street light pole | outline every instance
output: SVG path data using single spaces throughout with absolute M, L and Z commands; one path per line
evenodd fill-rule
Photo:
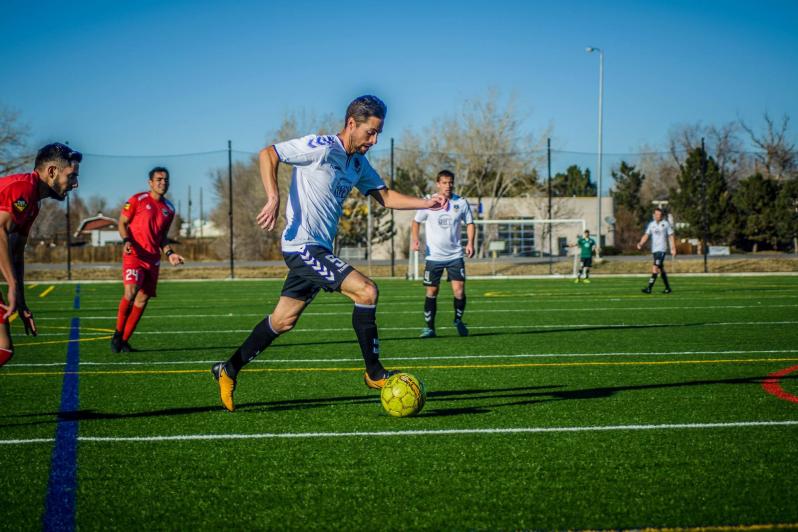
M 602 182 L 603 150 L 603 139 L 602 135 L 603 131 L 603 92 L 604 62 L 604 51 L 595 47 L 586 47 L 586 53 L 598 52 L 599 56 L 599 87 L 598 110 L 598 155 L 597 168 L 598 172 L 597 185 L 597 198 L 598 202 L 597 213 L 597 238 L 598 244 L 596 252 L 597 258 L 599 258 L 602 245 L 601 242 L 602 207 L 601 203 L 602 197 Z

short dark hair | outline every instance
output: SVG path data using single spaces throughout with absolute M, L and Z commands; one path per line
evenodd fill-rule
M 588 234 L 590 233 L 589 229 L 585 229 L 584 232 L 584 233 L 588 233 Z
M 362 123 L 366 121 L 371 117 L 376 117 L 384 121 L 387 111 L 387 107 L 385 103 L 377 97 L 372 95 L 364 95 L 357 98 L 350 103 L 347 109 L 345 119 L 345 125 L 350 117 L 354 118 L 356 123 Z
M 81 162 L 83 157 L 81 153 L 62 143 L 53 143 L 42 147 L 38 152 L 35 161 L 34 167 L 38 169 L 48 163 L 56 162 L 61 167 Z
M 449 170 L 444 169 L 439 172 L 438 173 L 436 177 L 436 182 L 439 182 L 442 177 L 449 177 L 453 179 L 454 181 L 455 177 L 454 173 Z
M 654 212 L 658 211 L 662 214 L 664 214 L 664 209 L 658 206 L 656 208 L 655 206 Z
M 162 172 L 166 174 L 166 176 L 167 180 L 170 176 L 169 172 L 167 168 L 160 166 L 158 166 L 153 168 L 153 169 L 149 171 L 149 180 L 152 180 L 155 173 L 160 172 Z

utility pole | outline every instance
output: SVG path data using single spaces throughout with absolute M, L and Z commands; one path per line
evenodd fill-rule
M 230 277 L 231 279 L 235 278 L 234 273 L 234 243 L 233 220 L 233 192 L 232 169 L 232 153 L 231 140 L 228 140 L 228 181 L 229 203 L 228 215 L 229 229 L 229 251 L 230 273 Z
M 191 187 L 189 184 L 188 189 L 188 223 L 186 233 L 186 237 L 189 238 L 191 237 L 192 223 L 192 208 L 191 191 Z
M 553 227 L 551 222 L 552 218 L 552 189 L 551 166 L 551 139 L 547 138 L 547 144 L 548 192 L 548 218 L 549 222 L 548 227 L 549 253 L 550 251 L 549 268 L 549 274 L 553 274 L 553 258 L 552 237 Z
M 390 209 L 390 222 L 391 234 L 390 238 L 391 260 L 391 277 L 395 277 L 395 244 L 394 239 L 395 233 L 394 210 Z M 390 187 L 392 191 L 394 188 L 394 160 L 394 138 L 391 138 L 390 149 Z
M 708 252 L 707 245 L 708 223 L 707 189 L 706 177 L 707 165 L 707 161 L 704 138 L 702 136 L 701 143 L 701 165 L 700 163 L 701 181 L 702 209 L 702 245 L 704 264 L 704 273 L 708 273 Z

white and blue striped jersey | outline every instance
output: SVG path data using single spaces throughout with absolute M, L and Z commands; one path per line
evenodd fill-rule
M 384 182 L 362 154 L 357 153 L 348 155 L 337 135 L 309 135 L 303 137 L 275 144 L 274 148 L 280 161 L 293 166 L 292 177 L 286 211 L 286 226 L 282 236 L 281 247 L 284 252 L 302 251 L 306 245 L 318 245 L 332 251 L 344 202 L 354 186 L 365 195 L 374 190 L 387 188 Z
M 664 219 L 658 222 L 652 220 L 647 227 L 646 232 L 649 236 L 651 240 L 651 247 L 652 253 L 665 252 L 663 253 L 668 253 L 668 236 L 675 234 L 670 223 Z
M 418 210 L 414 219 L 417 223 L 424 223 L 426 247 L 426 259 L 433 261 L 449 261 L 464 257 L 464 251 L 461 242 L 461 223 L 473 224 L 474 222 L 470 207 L 466 199 L 453 194 L 445 210 L 432 210 L 426 209 Z

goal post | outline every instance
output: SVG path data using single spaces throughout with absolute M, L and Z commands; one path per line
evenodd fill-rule
M 521 262 L 528 261 L 541 264 L 560 258 L 572 255 L 573 259 L 572 276 L 577 276 L 579 257 L 578 249 L 568 247 L 585 231 L 587 223 L 584 219 L 522 219 L 513 219 L 474 220 L 476 232 L 475 239 L 475 259 L 488 260 L 503 262 Z M 408 260 L 408 279 L 419 279 L 419 263 L 424 259 L 423 251 L 413 251 L 411 244 Z M 460 238 L 464 246 L 466 242 L 466 233 L 464 229 Z

